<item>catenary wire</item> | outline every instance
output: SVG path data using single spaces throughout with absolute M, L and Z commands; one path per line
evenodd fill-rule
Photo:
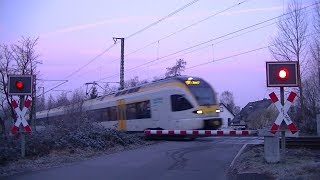
M 132 33 L 132 34 L 127 36 L 127 37 L 124 38 L 127 39 L 128 39 L 134 36 L 135 36 L 140 33 L 158 24 L 166 19 L 170 18 L 171 17 L 181 11 L 194 4 L 200 0 L 194 0 L 185 5 L 174 11 L 162 18 L 158 20 L 157 21 L 150 24 L 140 30 L 135 32 L 136 33 Z
M 252 25 L 246 27 L 221 36 L 203 42 L 189 47 L 175 52 L 155 59 L 139 65 L 129 69 L 124 72 L 126 72 L 131 71 L 135 69 L 139 68 L 159 60 L 162 59 L 169 57 L 194 48 L 211 42 L 237 33 L 251 28 L 277 19 L 281 17 L 285 16 L 291 13 L 292 12 L 288 12 L 281 15 L 268 19 Z M 316 5 L 320 3 L 320 2 L 318 2 L 308 6 L 300 8 L 300 10 L 302 10 Z M 100 79 L 101 80 L 107 79 L 112 77 L 119 76 L 119 74 L 118 73 L 113 75 Z
M 194 0 L 174 11 L 162 18 L 155 22 L 154 22 L 140 30 L 124 38 L 127 39 L 128 39 L 150 28 L 169 18 L 183 10 L 201 0 Z M 74 71 L 64 78 L 68 79 L 74 75 L 79 72 L 90 64 L 103 55 L 110 50 L 116 45 L 114 44 L 111 45 L 103 51 L 93 58 L 87 63 Z M 52 89 L 56 88 L 56 84 L 55 87 Z M 59 84 L 58 86 L 60 86 Z
M 202 63 L 192 66 L 188 68 L 186 68 L 186 70 L 195 68 L 201 66 L 216 62 L 225 60 L 235 57 L 250 53 L 257 51 L 259 51 L 276 45 L 274 44 L 272 45 L 270 45 L 257 48 L 243 52 L 229 56 L 217 59 L 212 61 L 207 61 L 209 62 Z M 312 35 L 319 34 L 319 32 L 318 32 L 314 33 L 313 33 L 303 36 L 305 37 L 314 36 Z M 284 41 L 286 42 L 294 39 L 289 39 L 291 40 Z M 283 43 L 285 42 L 281 42 L 278 44 Z
M 124 56 L 128 56 L 140 51 L 148 47 L 168 38 L 189 28 L 197 25 L 205 21 L 210 19 L 211 18 L 223 13 L 229 10 L 246 2 L 250 0 L 246 0 L 241 2 L 240 2 L 233 5 L 227 8 L 213 14 L 201 20 L 191 24 L 176 31 L 159 39 L 152 42 L 142 47 L 127 54 Z

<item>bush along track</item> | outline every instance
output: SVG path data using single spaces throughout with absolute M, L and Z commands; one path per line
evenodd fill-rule
M 60 126 L 53 126 L 50 128 L 47 127 L 44 131 L 34 132 L 26 136 L 26 157 L 23 159 L 35 159 L 47 156 L 54 152 L 62 152 L 65 154 L 75 154 L 80 151 L 97 152 L 103 153 L 110 149 L 117 147 L 125 147 L 123 148 L 134 146 L 145 145 L 153 142 L 145 142 L 142 134 L 136 134 L 121 132 L 115 130 L 107 129 L 101 126 L 95 125 L 91 123 L 82 122 L 80 125 L 74 127 Z M 0 167 L 5 167 L 8 163 L 16 161 L 20 159 L 21 161 L 20 140 L 19 134 L 14 136 L 10 136 L 5 139 L 0 137 Z

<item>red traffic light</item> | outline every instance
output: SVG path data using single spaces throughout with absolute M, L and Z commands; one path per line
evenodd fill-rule
M 17 89 L 23 89 L 23 82 L 21 81 L 16 81 L 15 85 Z
M 266 62 L 266 73 L 267 87 L 297 87 L 299 86 L 298 79 L 299 76 L 298 69 L 299 66 L 297 61 L 273 61 L 271 62 Z
M 35 78 L 35 76 L 33 75 L 8 75 L 8 94 L 11 95 L 30 95 L 32 94 L 33 78 Z
M 289 74 L 289 73 L 288 69 L 284 68 L 281 68 L 278 73 L 278 77 L 282 80 L 286 80 L 288 78 Z

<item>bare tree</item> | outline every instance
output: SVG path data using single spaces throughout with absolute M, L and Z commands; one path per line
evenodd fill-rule
M 9 108 L 10 106 L 11 115 L 13 119 L 15 119 L 14 114 L 15 116 L 14 110 L 11 106 L 10 103 L 11 99 L 8 94 L 8 86 L 7 88 L 8 83 L 7 82 L 9 74 L 12 74 L 14 70 L 11 68 L 13 63 L 13 60 L 11 51 L 9 46 L 4 44 L 0 46 L 1 49 L 0 50 L 1 56 L 0 54 L 1 62 L 0 60 L 0 65 L 1 83 L 0 81 L 1 87 L 1 94 L 5 96 L 6 103 Z
M 86 97 L 85 93 L 83 89 L 79 88 L 80 89 L 76 89 L 73 93 L 70 101 L 71 104 L 77 104 L 75 103 L 83 102 L 86 98 Z
M 300 67 L 298 68 L 299 70 L 300 78 L 298 79 L 299 83 L 299 95 L 301 108 L 302 120 L 303 121 L 305 115 L 304 110 L 304 105 L 303 90 L 301 78 L 303 74 L 301 68 L 303 61 L 306 56 L 307 40 L 307 36 L 306 36 L 308 29 L 307 15 L 305 11 L 301 8 L 301 4 L 297 0 L 293 0 L 289 3 L 287 11 L 288 15 L 281 17 L 278 22 L 278 33 L 277 37 L 275 37 L 271 43 L 272 46 L 269 49 L 274 59 L 278 61 L 298 61 Z
M 55 102 L 54 98 L 50 93 L 47 103 L 47 107 L 46 105 L 47 109 L 51 109 L 55 107 Z
M 44 96 L 40 96 L 42 97 L 37 97 L 36 100 L 36 106 L 35 111 L 38 112 L 36 111 L 41 111 L 46 109 L 45 103 L 45 99 Z
M 55 105 L 55 107 L 66 106 L 70 104 L 70 101 L 67 96 L 67 92 L 63 92 L 59 95 L 58 95 Z
M 316 132 L 316 114 L 319 113 L 320 105 L 320 90 L 319 92 L 320 86 L 320 43 L 319 39 L 320 27 L 320 6 L 318 3 L 314 11 L 313 22 L 313 30 L 316 32 L 310 42 L 310 55 L 309 60 L 306 66 L 308 69 L 305 79 L 302 81 L 305 110 L 305 116 L 308 120 L 303 122 L 303 130 L 312 133 Z M 299 118 L 299 114 L 298 115 Z
M 235 106 L 233 93 L 229 91 L 225 91 L 221 93 L 220 98 L 220 103 L 223 103 L 232 113 L 234 110 Z
M 146 80 L 139 80 L 139 77 L 135 76 L 135 77 L 126 81 L 125 82 L 124 87 L 127 88 L 131 87 L 135 87 L 142 84 L 148 83 L 148 81 Z
M 171 67 L 166 68 L 167 70 L 166 74 L 165 72 L 165 77 L 169 77 L 180 76 L 181 74 L 185 69 L 187 63 L 184 59 L 180 59 L 178 60 L 177 60 L 175 65 Z

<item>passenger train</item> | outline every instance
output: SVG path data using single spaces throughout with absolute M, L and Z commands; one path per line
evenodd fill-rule
M 143 131 L 147 129 L 167 129 L 178 130 L 185 129 L 189 130 L 196 129 L 217 129 L 221 127 L 223 121 L 219 117 L 219 106 L 215 91 L 207 82 L 200 78 L 194 77 L 179 76 L 164 79 L 141 85 L 136 87 L 125 89 L 109 95 L 85 101 L 82 105 L 82 110 L 89 114 L 91 118 L 108 128 L 115 128 L 126 131 Z M 65 108 L 61 107 L 39 112 L 36 115 L 38 122 L 44 122 L 62 118 L 65 113 Z

